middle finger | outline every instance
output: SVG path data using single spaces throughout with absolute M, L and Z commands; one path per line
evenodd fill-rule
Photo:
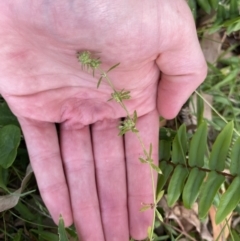
M 118 128 L 119 120 L 105 120 L 95 123 L 92 127 L 92 132 L 93 146 L 96 170 L 96 175 L 102 222 L 106 241 L 112 240 L 117 241 L 125 241 L 129 240 L 128 220 L 127 203 L 126 173 L 125 164 L 125 160 L 123 138 L 118 135 Z

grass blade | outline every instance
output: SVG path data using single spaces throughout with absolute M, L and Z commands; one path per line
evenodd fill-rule
M 64 221 L 61 215 L 59 219 L 58 227 L 59 241 L 68 241 L 68 239 L 65 229 Z

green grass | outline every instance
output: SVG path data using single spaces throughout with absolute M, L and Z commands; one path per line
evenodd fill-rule
M 218 112 L 212 111 L 212 119 L 208 121 L 212 135 L 209 139 L 209 148 L 210 150 L 216 136 L 225 125 L 225 121 L 233 121 L 236 131 L 240 133 L 240 68 L 239 47 L 236 43 L 240 40 L 238 40 L 224 49 L 214 64 L 208 64 L 209 69 L 207 78 L 203 84 L 199 87 L 198 92 L 212 95 L 213 99 L 212 105 Z M 59 235 L 63 230 L 63 223 L 60 223 L 59 229 L 53 222 L 40 196 L 33 175 L 28 182 L 20 197 L 17 205 L 0 213 L 0 240 L 12 240 L 16 241 L 31 240 L 38 240 L 42 241 L 49 240 L 59 240 Z M 234 34 L 237 35 L 240 28 L 240 19 L 234 7 L 232 6 L 240 6 L 240 1 L 226 1 L 214 8 L 208 9 L 203 6 L 198 5 L 195 1 L 190 1 L 198 28 L 199 37 L 202 38 L 206 32 L 212 33 L 217 32 L 228 35 L 229 40 L 234 40 Z M 19 138 L 20 142 L 16 140 L 16 144 L 17 149 L 9 161 L 14 163 L 6 168 L 0 167 L 0 196 L 6 195 L 15 191 L 20 187 L 29 163 L 29 159 L 24 140 L 21 134 L 16 134 L 16 138 Z M 166 214 L 163 207 L 159 206 L 158 209 L 163 218 L 163 222 L 156 218 L 155 227 L 155 240 L 178 240 L 182 238 L 186 238 L 186 240 L 201 240 L 200 234 L 194 228 L 188 233 L 183 232 L 176 221 L 167 219 Z M 11 113 L 4 102 L 0 97 L 0 132 L 6 125 L 11 125 L 19 127 L 17 120 Z M 239 241 L 240 225 L 238 224 L 234 226 L 225 227 L 231 231 L 229 240 Z M 204 16 L 208 15 L 209 11 L 213 13 L 211 20 L 206 26 L 199 26 L 199 20 Z M 77 236 L 74 227 L 66 229 L 67 236 L 73 238 L 70 240 L 77 240 Z M 236 220 L 240 213 L 240 205 L 235 210 L 233 219 Z M 201 112 L 197 109 L 195 113 L 190 113 L 190 115 L 199 117 Z M 179 118 L 175 121 L 182 123 L 185 118 Z M 175 128 L 169 121 L 167 124 Z M 230 53 L 230 57 L 225 56 Z M 225 185 L 229 185 L 227 181 Z M 191 104 L 191 97 L 189 102 Z

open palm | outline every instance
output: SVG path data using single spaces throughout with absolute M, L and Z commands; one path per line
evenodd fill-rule
M 31 161 L 42 197 L 56 223 L 61 213 L 67 226 L 74 222 L 82 241 L 93 240 L 128 240 L 130 235 L 137 239 L 143 239 L 146 235 L 147 227 L 151 225 L 152 211 L 139 212 L 142 203 L 153 203 L 150 172 L 148 167 L 137 160 L 143 153 L 136 137 L 131 133 L 127 133 L 124 138 L 118 136 L 118 126 L 120 119 L 126 116 L 125 111 L 115 101 L 108 101 L 113 90 L 104 82 L 96 89 L 99 73 L 94 76 L 81 68 L 76 56 L 76 52 L 88 50 L 101 58 L 102 68 L 106 70 L 117 62 L 121 64 L 108 74 L 117 90 L 125 89 L 131 91 L 131 99 L 124 102 L 130 113 L 137 111 L 139 117 L 137 125 L 146 146 L 153 144 L 153 157 L 157 164 L 158 156 L 158 114 L 168 118 L 174 117 L 188 97 L 204 78 L 206 73 L 206 65 L 199 47 L 191 14 L 184 1 L 180 0 L 107 1 L 54 1 L 50 3 L 46 1 L 38 1 L 22 0 L 17 2 L 11 1 L 0 3 L 0 44 L 1 48 L 0 59 L 0 92 L 18 118 L 26 140 Z M 56 130 L 55 123 L 59 123 L 59 136 Z

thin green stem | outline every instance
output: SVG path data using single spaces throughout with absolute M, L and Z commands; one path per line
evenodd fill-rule
M 97 88 L 100 84 L 102 79 L 104 78 L 107 82 L 113 91 L 112 97 L 117 101 L 124 110 L 126 113 L 127 117 L 132 123 L 128 126 L 129 122 L 125 123 L 126 125 L 125 127 L 123 124 L 123 129 L 121 133 L 125 134 L 126 131 L 132 131 L 136 135 L 139 142 L 143 150 L 145 157 L 145 159 L 143 159 L 143 162 L 148 164 L 149 165 L 152 184 L 153 197 L 154 203 L 153 207 L 154 211 L 153 219 L 152 223 L 151 232 L 149 236 L 150 240 L 154 239 L 153 238 L 154 227 L 156 211 L 156 205 L 157 207 L 156 200 L 155 185 L 153 169 L 156 167 L 151 158 L 152 146 L 150 143 L 150 149 L 149 154 L 138 131 L 135 125 L 137 120 L 137 114 L 135 110 L 132 118 L 126 106 L 123 101 L 124 99 L 128 99 L 130 98 L 129 91 L 125 92 L 125 93 L 122 91 L 118 92 L 115 88 L 107 73 L 111 70 L 119 65 L 119 64 L 112 66 L 107 72 L 103 70 L 100 66 L 101 62 L 98 58 L 93 58 L 92 59 L 91 54 L 88 50 L 82 53 L 77 53 L 78 58 L 79 62 L 81 62 L 83 66 L 87 66 L 87 68 L 92 68 L 93 72 L 93 76 L 94 74 L 94 70 L 98 70 L 99 71 L 101 76 L 97 85 Z
M 156 196 L 155 183 L 154 179 L 153 170 L 150 164 L 148 164 L 150 169 L 151 177 L 152 181 L 153 201 L 154 199 L 154 210 L 153 215 L 152 226 L 151 230 L 150 241 L 153 239 L 154 228 L 156 213 L 157 204 L 156 201 Z
M 155 183 L 154 179 L 153 170 L 149 162 L 148 163 L 150 169 L 152 184 L 153 197 L 154 203 L 154 208 L 151 232 L 150 239 L 151 241 L 153 237 L 153 235 L 154 227 L 156 211 L 155 210 L 157 205 L 156 204 L 156 198 L 155 187 Z M 106 79 L 107 81 L 107 82 L 114 92 L 115 93 L 117 93 L 117 91 L 111 81 L 106 72 L 99 67 L 98 69 L 100 72 L 102 77 Z M 136 135 L 139 142 L 145 154 L 147 151 L 147 150 L 145 146 L 141 137 L 137 131 L 135 134 Z M 121 101 L 119 103 L 123 109 L 124 109 L 126 113 L 128 118 L 131 119 L 132 119 L 128 110 L 124 103 Z
M 117 91 L 111 81 L 106 72 L 99 67 L 98 68 L 98 69 L 100 72 L 103 78 L 104 78 L 108 81 L 107 82 L 114 92 L 115 93 L 117 93 Z M 130 114 L 128 110 L 123 102 L 119 102 L 119 103 L 123 109 L 124 109 L 126 113 L 128 118 L 131 118 Z

